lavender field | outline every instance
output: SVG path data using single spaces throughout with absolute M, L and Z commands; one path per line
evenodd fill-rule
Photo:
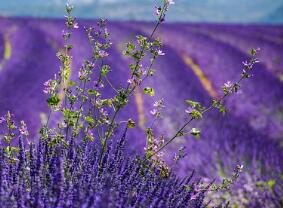
M 262 207 L 279 207 L 283 196 L 283 58 L 283 26 L 257 26 L 177 23 L 179 24 L 166 24 L 158 31 L 158 35 L 163 40 L 166 56 L 159 59 L 154 67 L 157 73 L 155 77 L 147 81 L 144 86 L 137 90 L 130 101 L 133 105 L 127 106 L 121 113 L 121 120 L 131 117 L 138 123 L 136 131 L 129 131 L 127 137 L 127 151 L 131 154 L 142 154 L 146 142 L 144 130 L 151 122 L 150 112 L 153 102 L 164 97 L 166 107 L 163 118 L 155 131 L 162 132 L 169 137 L 180 127 L 186 118 L 184 114 L 186 107 L 184 100 L 193 99 L 209 106 L 210 99 L 221 97 L 221 87 L 227 80 L 236 81 L 242 69 L 242 61 L 248 59 L 248 49 L 260 47 L 261 51 L 258 57 L 260 61 L 255 70 L 252 80 L 244 83 L 240 93 L 227 99 L 226 103 L 228 111 L 224 117 L 219 112 L 213 111 L 205 115 L 205 119 L 192 125 L 204 130 L 199 139 L 187 136 L 176 139 L 165 151 L 164 158 L 174 171 L 180 176 L 187 176 L 193 169 L 201 177 L 220 180 L 230 174 L 235 166 L 240 163 L 244 165 L 244 170 L 232 192 L 221 196 L 242 207 L 250 203 L 256 206 L 260 203 Z M 17 119 L 26 121 L 34 141 L 38 142 L 37 133 L 48 113 L 45 96 L 42 92 L 44 82 L 52 77 L 58 70 L 60 64 L 55 53 L 63 46 L 62 31 L 64 24 L 63 20 L 34 19 L 26 18 L 4 18 L 0 19 L 0 115 L 4 115 L 8 110 L 14 114 Z M 127 42 L 134 39 L 137 34 L 149 34 L 153 27 L 152 23 L 138 22 L 114 22 L 109 22 L 110 37 L 113 43 L 108 63 L 112 68 L 110 80 L 117 89 L 125 83 L 130 75 L 127 66 L 129 61 L 121 53 Z M 72 76 L 75 80 L 84 58 L 91 56 L 88 42 L 82 27 L 73 34 L 72 42 L 75 46 L 73 50 Z M 177 164 L 173 163 L 174 152 L 184 145 L 187 156 Z M 157 96 L 152 98 L 142 93 L 143 87 L 148 85 L 154 87 Z M 83 20 L 78 25 L 96 25 L 95 21 Z M 110 96 L 114 93 L 106 88 L 106 94 Z

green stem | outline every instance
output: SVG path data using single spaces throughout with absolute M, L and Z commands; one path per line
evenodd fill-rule
M 150 158 L 158 153 L 171 143 L 175 140 L 182 131 L 194 120 L 196 119 L 192 118 L 182 126 L 173 137 L 172 137 L 153 154 L 150 157 Z M 219 100 L 220 103 L 222 103 L 225 98 L 233 92 L 233 87 L 240 84 L 241 82 L 244 78 L 242 76 L 231 88 L 229 92 L 221 97 Z M 201 112 L 203 114 L 211 110 L 212 108 L 213 110 L 213 106 L 211 103 L 211 105 Z

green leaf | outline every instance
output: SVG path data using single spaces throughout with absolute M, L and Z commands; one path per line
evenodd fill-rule
M 108 107 L 112 107 L 113 102 L 112 99 L 105 99 L 101 100 L 103 106 L 107 105 Z
M 273 179 L 270 179 L 270 180 L 266 182 L 267 187 L 271 190 L 272 190 L 276 183 L 277 182 Z
M 63 109 L 63 111 L 64 119 L 67 124 L 67 125 L 71 126 L 75 126 L 75 123 L 76 125 L 78 118 L 79 120 L 79 112 L 70 110 L 68 109 Z
M 226 112 L 226 107 L 224 105 L 220 105 L 219 108 L 219 112 L 223 114 L 227 113 Z
M 184 136 L 184 131 L 180 131 L 177 133 L 177 137 L 181 137 Z
M 190 100 L 185 100 L 186 103 L 192 107 L 195 108 L 199 106 L 201 105 L 199 104 L 201 103 Z
M 204 107 L 198 102 L 190 100 L 185 100 L 186 104 L 187 104 L 193 108 L 198 109 L 196 110 L 201 111 L 205 110 L 205 107 Z
M 155 92 L 153 88 L 147 87 L 145 88 L 144 89 L 144 93 L 150 95 L 150 96 L 154 96 L 155 94 Z
M 101 74 L 102 76 L 106 76 L 109 72 L 110 70 L 110 66 L 108 65 L 103 65 L 102 69 L 101 70 Z
M 76 85 L 76 82 L 72 81 L 69 81 L 68 83 L 69 87 L 72 87 Z
M 96 97 L 101 95 L 100 94 L 100 93 L 95 90 L 91 89 L 89 89 L 88 92 L 89 95 L 95 95 Z
M 255 49 L 251 49 L 250 52 L 251 55 L 254 56 L 257 54 L 257 50 Z
M 127 48 L 129 51 L 130 52 L 134 50 L 135 50 L 136 46 L 132 43 L 129 42 L 127 45 Z
M 58 96 L 54 95 L 48 99 L 47 100 L 48 105 L 52 107 L 53 107 L 57 106 L 60 102 L 60 100 Z
M 89 123 L 93 124 L 95 122 L 93 118 L 89 116 L 87 116 L 85 117 L 85 121 L 87 121 Z
M 128 101 L 128 96 L 126 92 L 125 93 L 124 89 L 120 89 L 119 91 L 118 89 L 118 95 L 114 97 L 116 98 L 114 99 L 115 103 L 119 106 L 116 107 L 125 107 L 123 106 L 127 105 Z
M 198 119 L 202 118 L 202 113 L 199 111 L 194 109 L 193 111 L 192 109 L 192 112 L 190 114 L 192 118 L 197 120 Z

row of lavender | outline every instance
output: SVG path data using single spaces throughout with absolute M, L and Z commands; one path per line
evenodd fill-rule
M 183 115 L 185 107 L 183 100 L 190 98 L 208 104 L 211 95 L 203 88 L 199 79 L 184 61 L 183 56 L 189 56 L 200 67 L 216 89 L 227 80 L 235 79 L 241 69 L 241 61 L 248 58 L 243 52 L 246 43 L 261 45 L 254 36 L 258 29 L 263 35 L 259 41 L 264 40 L 264 47 L 272 48 L 273 55 L 269 53 L 261 57 L 262 62 L 255 73 L 255 79 L 243 88 L 243 92 L 236 99 L 230 98 L 228 102 L 229 109 L 234 109 L 223 118 L 213 112 L 206 115 L 208 119 L 200 123 L 198 127 L 206 130 L 199 141 L 189 137 L 175 141 L 175 146 L 167 150 L 165 155 L 168 162 L 182 175 L 187 175 L 191 170 L 196 169 L 200 175 L 207 177 L 223 177 L 230 173 L 232 168 L 240 161 L 245 163 L 246 171 L 239 184 L 235 201 L 242 200 L 240 204 L 258 203 L 257 196 L 263 196 L 260 189 L 265 189 L 269 206 L 273 198 L 278 199 L 277 194 L 282 194 L 278 187 L 282 170 L 282 151 L 279 146 L 282 133 L 282 87 L 278 74 L 282 73 L 280 60 L 270 64 L 282 50 L 282 43 L 279 34 L 275 42 L 267 38 L 275 34 L 270 34 L 270 30 L 280 32 L 283 28 L 257 28 L 251 29 L 242 36 L 236 33 L 226 35 L 227 28 L 216 27 L 211 29 L 211 26 L 203 27 L 184 25 L 175 26 L 169 25 L 162 29 L 161 36 L 165 41 L 165 51 L 168 59 L 159 61 L 155 67 L 159 72 L 155 80 L 147 83 L 155 88 L 158 95 L 166 100 L 167 109 L 174 109 L 165 113 L 162 125 L 158 129 L 169 135 L 185 119 Z M 1 98 L 0 102 L 2 115 L 8 110 L 12 111 L 18 118 L 26 120 L 34 135 L 40 124 L 39 114 L 47 111 L 44 102 L 45 98 L 41 95 L 42 83 L 49 78 L 57 71 L 58 65 L 55 55 L 58 47 L 62 46 L 61 37 L 62 21 L 56 21 L 18 19 L 3 19 L 1 27 L 2 37 L 6 36 L 5 41 L 10 41 L 12 48 L 12 55 L 10 59 L 5 61 L 2 67 L 0 81 Z M 114 73 L 110 80 L 116 86 L 121 86 L 128 72 L 126 68 L 127 61 L 121 57 L 119 51 L 125 42 L 132 39 L 136 34 L 142 32 L 147 33 L 150 25 L 146 24 L 120 23 L 111 23 L 110 28 L 112 39 L 117 48 L 111 50 L 112 57 L 109 61 Z M 76 77 L 78 68 L 84 57 L 90 56 L 85 36 L 81 30 L 74 34 L 74 59 L 72 76 Z M 139 132 L 129 132 L 130 151 L 137 149 L 140 153 L 145 145 L 141 124 Z M 177 148 L 185 145 L 188 156 L 177 164 L 172 163 L 172 159 Z M 142 105 L 144 117 L 150 118 L 150 113 L 152 100 L 144 97 Z M 135 115 L 134 120 L 138 121 L 141 115 L 136 114 L 140 107 L 132 107 L 123 112 L 122 118 L 126 118 L 130 115 Z M 243 41 L 243 45 L 233 43 L 237 38 Z M 94 24 L 86 21 L 83 25 Z M 221 33 L 225 29 L 221 36 L 214 34 Z M 25 106 L 33 106 L 32 110 Z M 275 190 L 274 180 L 278 188 Z M 174 39 L 174 45 L 169 43 Z M 17 96 L 10 97 L 10 93 Z

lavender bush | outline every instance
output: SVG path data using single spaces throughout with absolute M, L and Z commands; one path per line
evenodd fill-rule
M 47 96 L 47 102 L 50 109 L 46 122 L 39 132 L 40 137 L 37 146 L 28 140 L 29 133 L 26 124 L 22 121 L 19 126 L 13 121 L 13 115 L 9 112 L 0 120 L 2 135 L 2 150 L 0 156 L 0 202 L 3 207 L 204 207 L 209 205 L 209 199 L 205 200 L 205 194 L 210 193 L 217 193 L 222 190 L 228 190 L 238 178 L 243 166 L 238 164 L 230 178 L 225 178 L 221 184 L 214 184 L 213 180 L 205 182 L 200 179 L 193 180 L 194 173 L 183 179 L 176 177 L 167 164 L 162 160 L 163 150 L 177 138 L 189 134 L 199 138 L 201 131 L 194 126 L 190 130 L 186 129 L 193 121 L 202 119 L 205 113 L 213 109 L 218 109 L 221 113 L 225 113 L 224 99 L 234 93 L 238 92 L 242 81 L 250 78 L 253 65 L 257 63 L 256 55 L 258 50 L 251 50 L 251 59 L 243 63 L 243 69 L 238 81 L 234 83 L 229 81 L 222 86 L 223 96 L 217 99 L 213 99 L 207 108 L 200 103 L 192 100 L 186 100 L 188 107 L 185 111 L 189 118 L 172 137 L 165 140 L 164 135 L 156 136 L 152 128 L 161 117 L 164 106 L 164 100 L 160 100 L 154 103 L 154 109 L 150 112 L 155 119 L 146 130 L 147 143 L 144 156 L 129 157 L 124 151 L 124 144 L 127 131 L 135 127 L 135 122 L 131 119 L 124 121 L 119 121 L 119 114 L 127 105 L 133 92 L 156 73 L 153 67 L 157 57 L 166 55 L 162 50 L 162 42 L 156 35 L 157 29 L 165 20 L 166 13 L 174 1 L 170 0 L 163 0 L 163 5 L 156 7 L 157 22 L 149 36 L 138 35 L 136 42 L 129 42 L 124 51 L 124 55 L 129 58 L 130 77 L 126 81 L 126 86 L 115 87 L 108 77 L 111 73 L 111 66 L 107 64 L 111 43 L 105 20 L 99 20 L 97 27 L 85 27 L 86 34 L 92 50 L 92 57 L 85 60 L 80 69 L 77 80 L 71 80 L 72 48 L 71 39 L 73 30 L 80 27 L 71 14 L 73 7 L 66 5 L 66 30 L 62 32 L 65 43 L 64 48 L 57 53 L 61 66 L 58 74 L 44 83 L 44 92 Z M 177 152 L 173 158 L 176 163 L 185 157 L 183 146 Z M 155 95 L 154 89 L 149 86 L 145 86 L 143 92 L 151 97 Z M 106 85 L 113 90 L 113 97 L 104 97 Z M 51 117 L 58 118 L 59 122 L 52 122 Z

